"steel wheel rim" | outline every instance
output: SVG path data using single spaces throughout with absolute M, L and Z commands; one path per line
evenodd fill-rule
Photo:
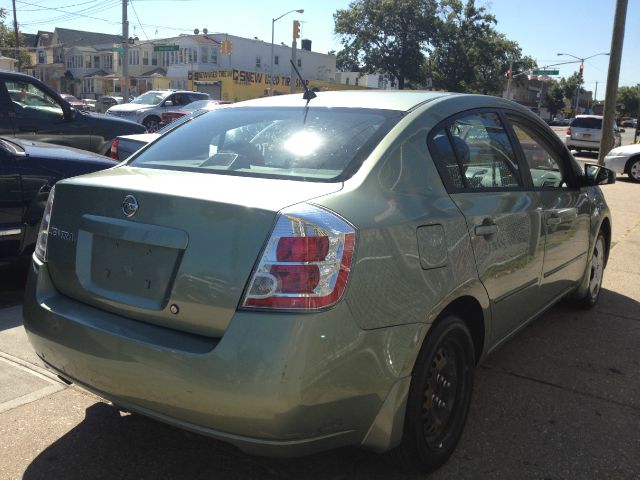
M 462 393 L 465 389 L 463 384 L 465 372 L 464 359 L 465 355 L 461 346 L 454 339 L 450 338 L 445 340 L 440 344 L 433 357 L 427 373 L 427 380 L 423 397 L 422 416 L 422 430 L 425 442 L 429 448 L 438 449 L 444 447 L 444 440 L 451 431 L 451 427 L 456 419 L 456 414 L 459 409 Z
M 602 237 L 598 237 L 591 260 L 591 267 L 589 289 L 590 296 L 593 300 L 598 296 L 601 286 L 604 269 L 604 242 Z

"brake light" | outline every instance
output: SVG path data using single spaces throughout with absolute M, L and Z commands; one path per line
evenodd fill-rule
M 118 160 L 118 155 L 119 139 L 117 138 L 115 139 L 114 139 L 111 145 L 110 152 L 110 158 L 117 160 Z
M 50 191 L 43 215 L 40 225 L 35 248 L 35 255 L 40 261 L 45 262 L 47 261 L 47 251 L 48 239 L 51 215 L 54 200 L 55 186 Z
M 569 128 L 571 127 L 567 128 L 566 133 L 567 136 L 571 136 L 571 128 Z
M 332 306 L 340 300 L 346 288 L 353 260 L 356 238 L 356 233 L 353 227 L 333 213 L 311 205 L 302 204 L 281 211 L 261 258 L 249 282 L 249 286 L 241 304 L 245 308 L 312 310 Z

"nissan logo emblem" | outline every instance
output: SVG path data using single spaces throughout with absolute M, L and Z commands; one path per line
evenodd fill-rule
M 137 213 L 139 207 L 137 199 L 132 195 L 127 195 L 124 199 L 121 205 L 123 213 L 127 217 L 131 217 Z

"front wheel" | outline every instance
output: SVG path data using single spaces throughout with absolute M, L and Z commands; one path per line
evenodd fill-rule
M 634 181 L 636 182 L 640 182 L 640 159 L 636 159 L 630 163 L 627 170 L 630 178 Z
M 474 347 L 471 335 L 465 323 L 455 315 L 448 315 L 436 323 L 429 332 L 415 365 L 407 402 L 402 442 L 392 453 L 404 468 L 410 471 L 430 472 L 444 464 L 452 454 L 460 438 L 465 424 L 472 395 L 475 362 Z
M 606 244 L 604 235 L 601 231 L 597 237 L 593 252 L 588 266 L 587 275 L 589 275 L 589 281 L 587 291 L 583 297 L 576 299 L 577 304 L 580 308 L 589 309 L 593 308 L 597 302 L 600 294 L 606 260 Z
M 143 124 L 146 128 L 148 133 L 152 133 L 157 131 L 159 128 L 159 119 L 156 117 L 147 117 L 143 122 Z

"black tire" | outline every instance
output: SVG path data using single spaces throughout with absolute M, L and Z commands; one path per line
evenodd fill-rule
M 640 182 L 640 158 L 636 158 L 631 160 L 627 166 L 627 171 L 629 178 L 635 182 Z
M 590 259 L 586 274 L 589 275 L 588 286 L 587 291 L 583 297 L 575 299 L 576 306 L 583 309 L 590 309 L 595 306 L 599 298 L 601 290 L 604 271 L 606 263 L 607 248 L 605 236 L 600 231 L 595 243 L 593 252 Z
M 156 132 L 159 128 L 159 124 L 160 120 L 159 118 L 154 116 L 151 116 L 144 119 L 143 124 L 146 128 L 148 133 L 152 133 Z
M 472 396 L 475 362 L 474 347 L 472 337 L 465 323 L 457 315 L 447 315 L 439 320 L 430 330 L 420 352 L 414 368 L 407 403 L 402 441 L 400 445 L 392 451 L 392 455 L 404 469 L 413 472 L 431 472 L 445 463 L 454 451 L 464 428 Z

